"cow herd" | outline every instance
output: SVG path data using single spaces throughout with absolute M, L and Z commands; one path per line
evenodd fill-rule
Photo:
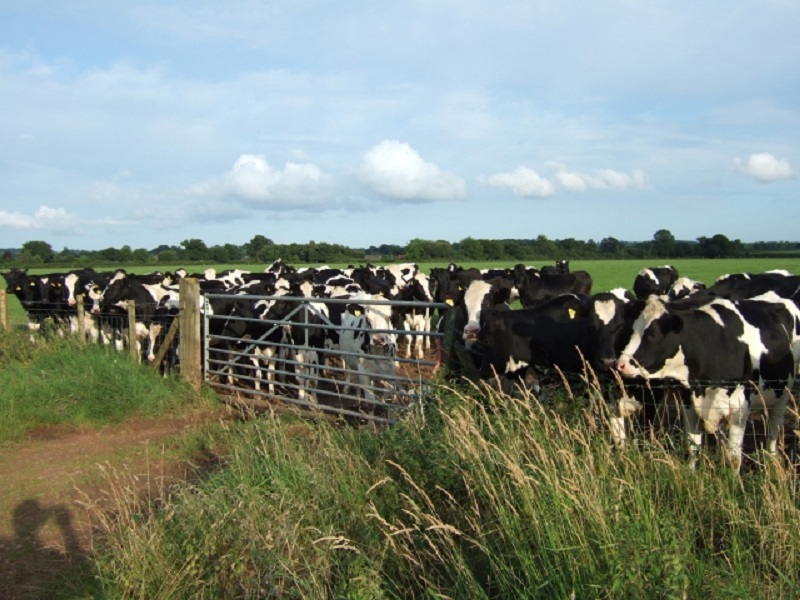
M 130 300 L 135 302 L 136 337 L 144 360 L 153 360 L 155 344 L 178 311 L 178 282 L 186 276 L 196 279 L 206 299 L 209 332 L 218 342 L 209 350 L 238 357 L 234 362 L 252 364 L 247 377 L 255 389 L 273 391 L 280 383 L 275 362 L 286 348 L 298 348 L 289 361 L 299 397 L 316 402 L 314 384 L 321 366 L 337 356 L 348 377 L 345 389 L 356 389 L 366 403 L 380 403 L 397 372 L 398 358 L 431 355 L 451 368 L 500 385 L 507 392 L 523 387 L 538 394 L 543 375 L 552 370 L 627 384 L 613 405 L 612 432 L 617 442 L 625 439 L 624 416 L 641 405 L 642 393 L 652 402 L 678 398 L 691 448 L 700 447 L 703 432 L 725 432 L 727 460 L 737 469 L 741 465 L 744 430 L 752 411 L 766 412 L 766 448 L 774 453 L 800 361 L 800 277 L 781 271 L 723 276 L 709 286 L 680 276 L 672 266 L 642 268 L 628 289 L 592 292 L 592 277 L 585 271 L 570 271 L 567 260 L 540 269 L 521 265 L 505 269 L 479 270 L 450 265 L 424 273 L 413 263 L 383 267 L 295 268 L 278 260 L 259 273 L 239 270 L 135 274 L 120 269 L 108 272 L 85 269 L 35 276 L 17 268 L 5 273 L 9 291 L 18 297 L 34 330 L 48 320 L 74 332 L 78 327 L 77 296 L 84 296 L 84 329 L 93 340 L 123 346 L 128 322 L 120 319 Z M 219 372 L 224 379 L 236 377 L 230 364 Z M 431 338 L 448 340 L 431 354 Z M 317 299 L 299 305 L 292 298 Z
M 651 402 L 678 398 L 691 450 L 696 450 L 702 443 L 703 432 L 716 433 L 725 428 L 727 461 L 735 468 L 741 467 L 745 427 L 751 412 L 762 411 L 766 417 L 766 448 L 773 453 L 795 382 L 800 356 L 800 278 L 783 271 L 723 276 L 710 286 L 681 277 L 672 266 L 642 269 L 633 283 L 634 295 L 623 289 L 591 294 L 589 275 L 569 280 L 563 273 L 558 280 L 565 285 L 556 289 L 539 271 L 522 269 L 464 283 L 454 276 L 448 282 L 453 304 L 461 307 L 462 339 L 466 347 L 477 347 L 472 356 L 480 376 L 510 388 L 521 386 L 536 390 L 542 369 L 555 368 L 562 373 L 592 374 L 608 382 L 625 380 L 625 393 L 615 404 L 611 430 L 618 441 L 625 440 L 624 416 L 642 404 L 635 397 L 643 393 Z M 507 302 L 517 294 L 523 308 L 512 310 Z

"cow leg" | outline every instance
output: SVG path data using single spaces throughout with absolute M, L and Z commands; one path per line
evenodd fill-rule
M 784 422 L 784 419 L 790 395 L 788 389 L 784 389 L 779 395 L 776 390 L 763 390 L 762 397 L 767 422 L 766 441 L 766 449 L 773 454 L 777 452 L 777 440 Z
M 701 419 L 693 407 L 682 404 L 682 411 L 685 431 L 687 438 L 690 457 L 690 466 L 694 469 L 696 465 L 697 456 L 702 445 L 703 433 Z
M 727 455 L 728 462 L 733 469 L 737 471 L 740 470 L 742 462 L 742 451 L 746 425 L 748 420 L 749 412 L 749 400 L 746 392 L 740 385 L 731 395 L 731 411 L 728 440 Z
M 315 390 L 314 381 L 308 376 L 313 374 L 314 368 L 314 364 L 317 359 L 317 352 L 309 350 L 307 355 L 305 351 L 298 351 L 294 357 L 297 362 L 296 371 L 298 382 L 298 399 L 303 400 L 307 400 L 315 404 L 317 401 Z

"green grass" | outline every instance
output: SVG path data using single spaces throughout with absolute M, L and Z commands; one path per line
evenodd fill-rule
M 33 428 L 52 425 L 98 426 L 119 422 L 130 416 L 145 417 L 159 416 L 179 407 L 199 400 L 200 396 L 177 378 L 164 378 L 134 362 L 127 353 L 120 353 L 99 346 L 80 344 L 75 340 L 56 338 L 31 344 L 27 332 L 15 330 L 0 334 L 0 446 L 20 439 Z
M 641 439 L 620 451 L 609 443 L 602 405 L 564 395 L 557 407 L 545 408 L 531 399 L 515 401 L 486 389 L 440 389 L 422 413 L 384 432 L 349 429 L 330 424 L 267 419 L 229 429 L 226 444 L 230 450 L 226 466 L 201 483 L 178 489 L 170 502 L 153 511 L 131 496 L 116 509 L 116 521 L 106 521 L 107 546 L 97 547 L 97 572 L 108 597 L 189 598 L 708 598 L 794 598 L 800 590 L 800 516 L 797 511 L 797 480 L 792 471 L 768 460 L 762 469 L 739 476 L 721 467 L 717 457 L 707 455 L 695 471 L 680 456 L 651 439 Z

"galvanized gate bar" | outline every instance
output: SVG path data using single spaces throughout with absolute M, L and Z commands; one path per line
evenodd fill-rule
M 431 382 L 422 375 L 423 369 L 435 366 L 438 361 L 405 356 L 357 353 L 331 348 L 319 348 L 308 345 L 311 329 L 362 331 L 362 328 L 334 325 L 315 304 L 352 304 L 353 299 L 236 294 L 235 300 L 295 302 L 297 306 L 282 320 L 249 318 L 236 315 L 215 315 L 209 309 L 209 300 L 216 298 L 230 299 L 230 295 L 207 293 L 204 302 L 204 379 L 208 385 L 242 396 L 264 398 L 306 408 L 379 422 L 391 423 L 397 420 L 392 416 L 408 410 L 429 390 Z M 417 376 L 395 372 L 374 375 L 389 388 L 357 381 L 363 372 L 327 362 L 332 358 L 344 359 L 347 355 L 375 363 L 382 361 L 395 363 L 405 370 L 416 367 Z M 258 339 L 210 335 L 211 321 L 217 319 L 251 322 L 273 326 Z M 450 308 L 445 304 L 360 298 L 357 303 L 393 307 L 415 307 L 427 309 L 432 315 L 435 310 Z M 303 330 L 302 343 L 273 342 L 265 339 L 280 328 L 289 327 Z M 370 329 L 369 333 L 390 333 L 399 336 L 421 336 L 433 340 L 443 337 L 439 332 L 389 329 Z M 297 354 L 310 352 L 323 356 L 323 362 L 308 362 L 296 359 Z M 324 323 L 309 323 L 307 319 L 309 311 L 322 318 Z M 291 320 L 304 305 L 309 309 L 303 313 L 307 320 Z M 343 401 L 354 404 L 362 410 L 335 405 Z M 255 353 L 265 349 L 274 353 L 271 357 Z M 384 401 L 383 394 L 389 394 L 393 401 Z M 375 415 L 374 411 L 384 412 L 386 416 Z M 275 393 L 266 392 L 271 386 Z M 335 379 L 336 374 L 346 379 Z

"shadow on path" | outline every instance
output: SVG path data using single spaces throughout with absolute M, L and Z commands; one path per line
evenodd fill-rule
M 25 499 L 13 509 L 13 537 L 0 538 L 0 597 L 4 600 L 24 600 L 57 597 L 66 575 L 88 569 L 87 557 L 80 547 L 79 539 L 73 525 L 70 511 L 62 504 L 46 508 L 37 499 Z M 58 534 L 47 538 L 58 537 L 59 543 L 44 543 L 42 529 L 46 527 L 55 527 Z

